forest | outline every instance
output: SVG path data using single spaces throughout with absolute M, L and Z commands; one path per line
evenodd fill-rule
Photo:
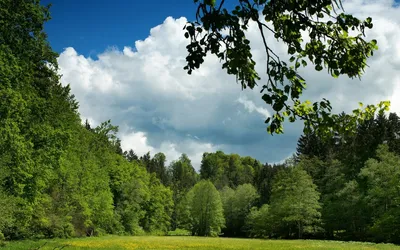
M 10 240 L 99 236 L 108 234 L 123 235 L 158 235 L 181 234 L 204 236 L 295 239 L 325 239 L 400 243 L 400 117 L 394 113 L 380 114 L 357 123 L 355 134 L 338 134 L 328 140 L 310 130 L 299 138 L 296 153 L 282 164 L 263 163 L 251 157 L 220 151 L 203 153 L 200 169 L 196 171 L 186 153 L 168 165 L 164 153 L 137 155 L 133 150 L 122 151 L 117 127 L 108 119 L 96 127 L 81 119 L 78 111 L 79 105 L 69 86 L 62 86 L 57 70 L 57 55 L 49 45 L 42 25 L 51 17 L 48 8 L 33 1 L 1 0 L 0 17 L 0 242 Z

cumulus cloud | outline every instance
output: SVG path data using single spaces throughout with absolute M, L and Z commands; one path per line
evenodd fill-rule
M 293 153 L 302 128 L 302 123 L 293 124 L 285 123 L 285 134 L 272 136 L 267 134 L 264 120 L 271 115 L 272 110 L 261 99 L 258 86 L 255 90 L 241 90 L 241 86 L 236 83 L 233 76 L 229 76 L 221 68 L 220 62 L 213 56 L 208 57 L 200 69 L 189 75 L 182 69 L 185 63 L 187 41 L 184 37 L 182 29 L 186 22 L 185 18 L 174 19 L 168 16 L 163 23 L 151 29 L 148 37 L 122 49 L 108 48 L 95 59 L 84 57 L 72 47 L 65 49 L 58 59 L 64 85 L 69 83 L 80 104 L 80 112 L 83 117 L 99 122 L 111 119 L 113 124 L 122 126 L 120 136 L 124 150 L 134 149 L 138 154 L 164 152 L 169 161 L 177 159 L 181 153 L 187 153 L 198 169 L 203 152 L 210 152 L 221 149 L 228 153 L 233 152 L 252 156 L 264 162 L 279 162 Z M 393 1 L 375 1 L 349 0 L 344 2 L 345 10 L 360 18 L 373 17 L 374 28 L 367 32 L 368 39 L 378 39 L 379 51 L 368 61 L 369 67 L 361 81 L 341 77 L 334 79 L 325 72 L 316 72 L 311 66 L 301 70 L 301 74 L 307 81 L 309 86 L 304 97 L 316 101 L 325 98 L 331 100 L 335 112 L 349 111 L 357 107 L 359 101 L 370 104 L 389 99 L 392 103 L 392 110 L 400 112 L 400 28 L 400 10 L 393 6 Z M 256 26 L 252 24 L 247 35 L 252 43 L 254 58 L 257 62 L 257 69 L 265 79 L 265 54 L 260 35 Z M 286 47 L 269 35 L 268 42 L 278 54 L 285 56 Z

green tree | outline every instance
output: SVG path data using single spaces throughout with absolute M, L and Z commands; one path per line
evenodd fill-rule
M 270 198 L 272 189 L 272 186 L 273 180 L 278 172 L 286 167 L 282 164 L 278 164 L 271 165 L 267 163 L 266 164 L 258 168 L 255 172 L 254 180 L 254 184 L 260 196 L 259 201 L 259 205 L 266 204 L 270 202 Z
M 193 198 L 193 192 L 189 192 L 176 203 L 174 209 L 175 214 L 174 215 L 175 217 L 173 223 L 175 223 L 175 227 L 172 228 L 174 229 L 178 228 L 181 229 L 191 230 L 193 222 L 193 220 L 191 214 L 191 210 Z
M 138 161 L 139 159 L 139 158 L 135 152 L 131 149 L 129 151 L 125 151 L 124 153 L 124 157 L 130 162 L 134 161 Z
M 226 222 L 225 227 L 223 231 L 224 235 L 231 236 L 246 236 L 243 228 L 245 224 L 245 220 L 250 210 L 256 202 L 259 196 L 256 189 L 252 185 L 247 183 L 248 184 L 239 185 L 234 191 L 228 187 L 223 188 L 220 193 L 224 210 L 225 222 Z
M 321 206 L 319 202 L 320 195 L 316 189 L 316 185 L 313 183 L 311 178 L 306 171 L 299 167 L 291 167 L 286 170 L 278 172 L 273 185 L 271 199 L 270 210 L 273 217 L 274 223 L 277 227 L 276 229 L 284 231 L 287 237 L 292 237 L 292 233 L 296 233 L 298 238 L 302 238 L 304 232 L 308 232 L 312 233 L 315 227 L 319 222 L 321 214 L 320 212 Z
M 134 235 L 139 234 L 142 230 L 139 224 L 141 220 L 145 217 L 146 213 L 141 207 L 144 203 L 150 199 L 150 192 L 147 184 L 149 181 L 149 176 L 144 168 L 138 165 L 134 164 L 132 166 L 132 171 L 129 177 L 129 179 L 121 183 L 120 190 L 121 188 L 119 200 L 115 200 L 115 210 L 123 227 L 123 232 Z
M 211 182 L 207 180 L 203 180 L 199 182 L 189 191 L 188 196 L 190 206 L 189 208 L 191 219 L 191 223 L 190 228 L 192 235 L 203 236 L 217 236 L 221 231 L 225 223 L 222 204 L 219 192 Z
M 167 171 L 169 180 L 169 184 L 173 192 L 174 209 L 172 216 L 172 229 L 176 229 L 178 221 L 178 213 L 177 208 L 178 210 L 178 205 L 182 199 L 187 193 L 197 182 L 198 178 L 198 174 L 193 167 L 190 160 L 186 154 L 182 154 L 180 158 L 176 161 L 171 162 L 170 166 L 169 166 Z
M 153 232 L 160 231 L 166 234 L 170 226 L 171 221 L 171 217 L 173 206 L 172 191 L 161 184 L 160 180 L 152 173 L 149 180 L 150 196 L 148 200 L 143 204 L 142 208 L 145 212 L 145 215 L 141 222 L 143 229 L 149 232 Z
M 340 208 L 339 212 L 336 211 L 334 216 L 335 216 L 337 221 L 336 225 L 340 224 L 340 228 L 336 234 L 339 238 L 346 240 L 365 240 L 365 237 L 368 225 L 368 219 L 370 218 L 370 214 L 367 209 L 368 207 L 365 203 L 363 196 L 362 191 L 358 182 L 354 180 L 352 180 L 344 184 L 346 185 L 336 193 L 337 198 L 336 208 Z M 331 209 L 335 208 L 333 205 Z
M 348 181 L 359 178 L 358 174 L 365 163 L 370 158 L 376 158 L 376 151 L 379 144 L 386 143 L 389 145 L 389 149 L 393 152 L 399 152 L 400 138 L 400 121 L 398 116 L 390 112 L 389 116 L 379 115 L 372 119 L 365 120 L 359 123 L 354 134 L 350 135 L 342 134 L 337 133 L 336 137 L 328 141 L 324 140 L 314 133 L 302 135 L 298 141 L 297 154 L 297 162 L 304 156 L 313 157 L 314 155 L 325 162 L 328 162 L 335 159 L 340 161 L 344 166 L 342 173 L 344 173 Z
M 265 204 L 260 207 L 261 208 L 253 207 L 252 207 L 247 217 L 246 216 L 245 230 L 248 236 L 253 237 L 259 238 L 263 238 L 267 237 L 271 234 L 272 230 L 271 216 L 269 210 L 269 205 Z
M 301 135 L 298 141 L 296 151 L 296 160 L 299 161 L 301 156 L 314 157 L 316 157 L 322 160 L 326 160 L 327 159 L 331 156 L 332 150 L 332 143 L 334 143 L 333 139 L 328 142 L 327 141 L 323 141 L 319 136 L 314 133 L 311 133 L 307 134 Z
M 74 229 L 71 236 L 94 235 L 106 232 L 111 233 L 114 221 L 113 202 L 113 191 L 109 184 L 113 177 L 110 177 L 110 170 L 115 167 L 114 163 L 115 150 L 105 141 L 103 141 L 101 135 L 87 130 L 80 124 L 75 124 L 75 130 L 76 136 L 73 137 L 67 151 L 62 156 L 61 161 L 61 165 L 57 172 L 58 178 L 57 182 L 52 183 L 51 192 L 55 197 L 53 206 L 60 209 L 54 214 L 65 219 L 60 227 L 69 227 L 71 223 Z
M 246 32 L 251 24 L 258 28 L 266 53 L 267 75 L 261 92 L 265 92 L 262 97 L 266 104 L 271 105 L 276 114 L 266 120 L 266 124 L 272 120 L 267 130 L 271 133 L 283 133 L 283 122 L 287 116 L 292 123 L 299 118 L 305 121 L 304 131 L 308 131 L 312 128 L 321 133 L 333 136 L 332 132 L 338 130 L 344 131 L 354 129 L 357 122 L 361 119 L 371 118 L 377 109 L 383 110 L 388 108 L 390 102 L 381 102 L 378 106 L 368 105 L 364 111 L 360 109 L 355 110 L 352 115 L 341 117 L 337 115 L 331 115 L 331 106 L 329 101 L 325 99 L 319 102 L 299 101 L 306 86 L 306 81 L 298 74 L 298 69 L 312 63 L 317 71 L 321 71 L 325 67 L 332 76 L 346 75 L 352 78 L 361 76 L 366 66 L 366 61 L 377 48 L 377 40 L 365 41 L 365 30 L 373 27 L 371 17 L 361 20 L 349 14 L 344 13 L 340 0 L 296 1 L 277 0 L 273 1 L 261 0 L 239 0 L 236 7 L 231 11 L 224 7 L 225 0 L 218 1 L 194 0 L 197 5 L 196 21 L 187 23 L 185 37 L 189 39 L 190 43 L 187 47 L 188 54 L 186 58 L 187 64 L 184 68 L 190 74 L 204 62 L 204 58 L 210 53 L 215 55 L 223 62 L 222 67 L 229 74 L 234 75 L 243 88 L 249 87 L 253 89 L 261 78 L 255 68 L 256 62 L 252 59 L 251 43 L 246 36 Z M 267 35 L 272 35 L 280 42 L 287 45 L 287 51 L 290 57 L 289 61 L 280 58 L 266 39 Z
M 229 162 L 228 156 L 224 152 L 219 150 L 214 153 L 204 153 L 203 156 L 200 168 L 200 175 L 201 179 L 207 179 L 213 182 L 217 189 L 221 189 L 225 186 L 230 185 L 230 181 L 228 176 L 226 174 L 228 168 Z
M 154 172 L 156 175 L 160 180 L 163 185 L 168 185 L 169 179 L 168 180 L 167 170 L 165 165 L 166 159 L 166 157 L 162 152 L 155 154 L 150 163 L 151 166 L 149 170 L 150 172 Z
M 68 86 L 61 86 L 57 70 L 57 55 L 50 47 L 43 29 L 44 23 L 50 19 L 48 6 L 41 6 L 39 1 L 3 0 L 0 3 L 0 97 L 0 160 L 1 190 L 8 200 L 16 200 L 16 204 L 12 220 L 12 226 L 7 226 L 5 233 L 6 238 L 43 237 L 55 234 L 48 225 L 52 224 L 51 215 L 47 213 L 53 205 L 51 193 L 53 183 L 58 181 L 57 171 L 61 168 L 61 157 L 67 151 L 73 135 L 73 125 L 80 122 L 77 110 L 78 106 Z
M 170 180 L 174 189 L 177 190 L 181 191 L 186 192 L 195 185 L 198 179 L 198 175 L 191 163 L 191 161 L 186 154 L 182 154 L 178 161 L 174 161 L 170 164 L 169 169 Z
M 373 210 L 373 223 L 371 230 L 372 239 L 376 241 L 382 241 L 399 243 L 400 233 L 399 227 L 400 223 L 400 213 L 398 212 L 400 204 L 400 156 L 389 151 L 389 147 L 387 144 L 383 144 L 378 147 L 377 152 L 378 159 L 371 159 L 366 162 L 365 167 L 360 171 L 360 176 L 366 180 L 367 184 L 366 204 Z
M 227 155 L 222 151 L 217 151 L 214 153 L 204 153 L 203 156 L 200 168 L 200 175 L 201 179 L 207 179 L 211 180 L 218 190 L 222 189 L 223 187 L 228 186 L 232 188 L 236 188 L 239 184 L 240 185 L 247 183 L 253 184 L 254 180 L 255 171 L 254 167 L 258 168 L 261 164 L 256 160 L 250 157 L 242 157 L 237 154 L 231 154 Z

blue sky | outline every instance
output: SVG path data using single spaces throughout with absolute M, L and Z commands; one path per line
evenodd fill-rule
M 116 46 L 120 48 L 127 45 L 132 45 L 133 41 L 144 39 L 149 35 L 149 30 L 153 27 L 163 22 L 168 15 L 177 18 L 184 16 L 188 18 L 194 18 L 195 14 L 196 6 L 191 0 L 156 0 L 152 1 L 124 0 L 70 0 L 66 1 L 60 0 L 43 0 L 42 4 L 52 3 L 51 11 L 52 20 L 46 24 L 45 28 L 49 36 L 49 40 L 54 50 L 61 53 L 64 48 L 72 46 L 82 54 L 94 56 L 102 51 L 109 46 Z
M 195 167 L 199 167 L 203 152 L 211 152 L 217 150 L 255 157 L 265 163 L 280 162 L 295 152 L 297 140 L 302 130 L 302 123 L 285 124 L 285 135 L 268 135 L 264 121 L 272 113 L 272 109 L 262 102 L 258 89 L 241 91 L 234 78 L 221 69 L 221 64 L 213 57 L 209 57 L 198 71 L 189 77 L 183 69 L 185 62 L 187 41 L 183 35 L 183 27 L 188 19 L 193 20 L 196 8 L 192 0 L 147 1 L 135 1 L 53 0 L 52 18 L 45 28 L 53 49 L 60 53 L 59 61 L 62 84 L 70 84 L 72 90 L 80 104 L 80 113 L 83 119 L 88 119 L 95 125 L 109 119 L 121 128 L 119 133 L 124 150 L 134 149 L 138 154 L 164 152 L 169 162 L 176 159 L 183 153 L 188 154 Z M 369 39 L 378 39 L 379 50 L 369 61 L 370 66 L 361 81 L 341 77 L 334 79 L 325 72 L 316 72 L 311 65 L 300 72 L 307 81 L 309 86 L 304 96 L 314 102 L 328 97 L 334 107 L 335 112 L 350 111 L 358 106 L 358 102 L 374 104 L 382 100 L 392 100 L 392 111 L 400 111 L 400 12 L 392 0 L 345 0 L 344 5 L 346 10 L 360 18 L 373 17 L 374 29 L 366 33 Z M 253 24 L 247 33 L 261 77 L 265 76 L 265 56 L 257 28 Z M 278 43 L 269 35 L 267 41 L 275 51 L 285 58 L 287 49 L 284 44 Z M 44 0 L 43 5 L 51 1 Z

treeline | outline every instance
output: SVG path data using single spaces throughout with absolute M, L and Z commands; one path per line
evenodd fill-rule
M 193 173 L 191 178 L 185 177 L 181 180 L 200 179 L 199 183 L 194 185 L 186 195 L 182 196 L 182 190 L 172 181 L 170 185 L 174 193 L 175 212 L 177 216 L 172 218 L 173 225 L 186 229 L 197 235 L 220 235 L 234 237 L 289 238 L 309 238 L 385 242 L 400 243 L 400 119 L 394 112 L 387 116 L 380 115 L 359 125 L 354 134 L 338 135 L 329 141 L 322 140 L 312 133 L 302 136 L 299 140 L 296 154 L 284 163 L 278 165 L 262 164 L 255 159 L 234 154 L 227 155 L 220 151 L 213 153 L 204 153 L 198 178 L 190 166 L 183 172 Z M 196 228 L 209 226 L 207 233 L 200 234 Z M 196 190 L 205 190 L 202 195 L 195 196 Z M 192 210 L 202 204 L 204 211 Z M 210 201 L 221 205 L 206 206 Z M 218 191 L 219 196 L 212 190 Z
M 46 39 L 42 24 L 49 19 L 48 8 L 34 1 L 0 0 L 0 14 L 2 23 L 0 30 L 0 239 L 12 239 L 93 236 L 108 234 L 140 235 L 186 232 L 192 235 L 274 238 L 309 238 L 374 241 L 400 243 L 400 119 L 396 114 L 382 115 L 359 125 L 355 135 L 338 135 L 330 141 L 323 141 L 312 133 L 302 136 L 299 141 L 296 155 L 282 164 L 263 164 L 258 160 L 220 151 L 204 153 L 199 172 L 195 171 L 188 156 L 184 154 L 167 166 L 164 153 L 139 155 L 132 150 L 123 153 L 117 134 L 119 128 L 106 121 L 96 127 L 80 120 L 78 105 L 68 86 L 62 87 L 57 70 L 57 54 L 53 52 Z

